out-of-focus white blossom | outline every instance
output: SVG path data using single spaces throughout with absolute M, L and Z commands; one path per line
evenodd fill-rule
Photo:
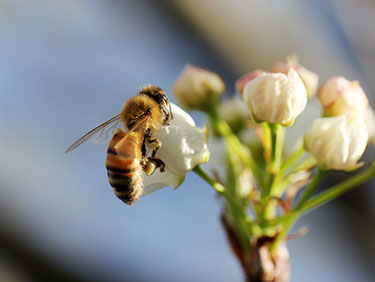
M 357 112 L 363 114 L 368 106 L 368 100 L 365 94 L 358 81 L 349 81 L 343 77 L 333 77 L 323 84 L 323 85 L 319 91 L 319 99 L 323 108 L 324 114 L 326 116 L 336 116 L 347 113 L 352 112 Z
M 356 113 L 347 114 L 335 117 L 321 118 L 315 120 L 311 128 L 306 135 L 305 140 L 305 147 L 317 160 L 320 166 L 325 169 L 330 169 L 347 171 L 351 171 L 356 169 L 362 165 L 361 163 L 357 163 L 365 151 L 368 139 L 367 126 L 362 116 Z
M 318 88 L 319 80 L 319 76 L 315 73 L 308 70 L 301 65 L 299 64 L 295 61 L 290 61 L 286 62 L 278 62 L 271 68 L 271 72 L 278 73 L 282 73 L 286 74 L 291 70 L 289 69 L 294 69 L 297 73 L 301 79 L 306 89 L 307 93 L 307 97 L 309 98 L 313 97 L 316 93 Z
M 182 107 L 186 109 L 199 109 L 203 105 L 208 102 L 219 97 L 223 93 L 225 89 L 225 85 L 223 81 L 219 75 L 211 71 L 189 64 L 183 70 L 175 82 L 173 86 L 172 90 L 177 100 Z
M 241 198 L 245 198 L 248 197 L 251 192 L 255 187 L 255 181 L 252 173 L 250 169 L 244 168 L 239 177 L 239 189 L 238 193 Z
M 228 125 L 232 128 L 233 132 L 237 132 L 241 129 L 245 128 L 246 123 L 249 119 L 250 118 L 249 113 L 246 107 L 241 99 L 237 96 L 236 97 L 223 101 L 219 106 L 219 113 L 221 118 L 228 123 Z
M 157 152 L 156 157 L 162 160 L 165 164 L 165 172 L 160 172 L 158 168 L 153 175 L 149 176 L 144 175 L 143 179 L 144 183 L 144 190 L 143 195 L 146 195 L 154 191 L 167 186 L 172 186 L 176 188 L 183 182 L 186 173 L 193 169 L 196 166 L 208 161 L 209 157 L 209 153 L 207 143 L 207 136 L 203 130 L 195 126 L 195 123 L 191 116 L 174 104 L 171 104 L 173 118 L 168 125 L 163 126 L 157 131 L 153 133 L 153 136 L 159 139 L 163 144 Z
M 235 83 L 235 88 L 238 94 L 243 95 L 243 91 L 247 83 L 259 76 L 267 72 L 263 71 L 264 70 L 255 70 L 255 71 L 248 73 L 240 77 Z
M 373 110 L 370 106 L 368 106 L 364 114 L 364 117 L 367 127 L 369 139 L 369 142 L 373 143 L 375 146 L 375 114 Z
M 268 73 L 261 75 L 247 83 L 243 93 L 243 98 L 254 119 L 259 122 L 265 121 L 271 123 L 280 124 L 284 126 L 291 126 L 298 115 L 301 114 L 305 107 L 307 102 L 306 90 L 300 78 L 294 69 L 291 69 L 287 75 L 280 73 Z

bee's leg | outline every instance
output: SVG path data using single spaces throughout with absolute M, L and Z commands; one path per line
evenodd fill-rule
M 156 168 L 156 164 L 154 162 L 150 161 L 148 157 L 147 156 L 146 146 L 145 142 L 143 142 L 141 150 L 142 151 L 141 164 L 143 170 L 146 174 L 148 176 L 153 174 Z
M 145 164 L 143 166 L 143 170 L 146 174 L 148 176 L 152 175 L 156 169 L 157 167 L 157 166 L 156 162 L 153 161 L 147 158 L 146 159 Z
M 163 161 L 159 159 L 155 158 L 147 158 L 145 163 L 143 166 L 143 170 L 146 174 L 148 176 L 152 175 L 158 167 L 159 169 L 160 167 L 160 171 L 163 172 L 165 171 L 165 165 Z
M 144 167 L 147 163 L 148 161 L 146 147 L 145 142 L 143 142 L 142 145 L 141 150 L 142 154 L 141 159 L 141 166 Z
M 164 172 L 165 170 L 165 164 L 161 159 L 155 158 L 149 158 L 150 162 L 156 163 L 154 164 L 156 165 L 155 169 L 158 168 L 160 168 L 160 172 Z
M 160 140 L 154 137 L 149 136 L 147 135 L 145 139 L 146 139 L 147 145 L 152 149 L 151 158 L 152 159 L 154 159 L 156 154 L 158 150 L 161 146 L 162 144 Z

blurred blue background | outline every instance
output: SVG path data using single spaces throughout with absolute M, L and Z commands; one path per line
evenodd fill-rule
M 351 80 L 359 79 L 374 108 L 375 28 L 375 2 L 371 0 L 351 1 L 232 1 L 184 0 L 166 1 L 32 0 L 0 0 L 0 281 L 243 281 L 242 270 L 228 246 L 219 218 L 221 204 L 212 190 L 193 174 L 189 174 L 185 183 L 177 191 L 167 188 L 147 196 L 131 207 L 125 205 L 114 196 L 107 182 L 105 166 L 106 145 L 86 144 L 67 156 L 64 151 L 75 139 L 119 112 L 123 103 L 145 83 L 155 84 L 170 92 L 171 85 L 184 65 L 190 62 L 219 72 L 228 84 L 228 96 L 233 92 L 233 83 L 239 75 L 256 68 L 267 69 L 276 61 L 293 52 L 299 55 L 302 64 L 321 75 L 321 83 L 333 75 L 342 75 Z M 292 281 L 374 281 L 374 185 L 374 181 L 303 218 L 297 226 L 308 225 L 311 231 L 304 237 L 289 243 L 292 265 Z M 374 149 L 370 148 L 366 154 L 367 160 L 374 159 Z M 335 173 L 327 183 L 347 176 Z M 193 115 L 202 124 L 202 116 Z

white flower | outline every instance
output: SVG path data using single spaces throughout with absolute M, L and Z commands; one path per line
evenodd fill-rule
M 233 132 L 239 132 L 240 130 L 245 128 L 246 124 L 249 120 L 250 116 L 248 111 L 242 100 L 237 96 L 236 97 L 223 101 L 219 106 L 219 113 L 221 118 L 228 123 L 228 124 L 232 129 Z
M 255 187 L 254 186 L 255 181 L 252 173 L 250 169 L 244 168 L 239 177 L 239 187 L 238 194 L 241 198 L 245 198 L 248 197 L 251 192 Z
M 276 123 L 285 126 L 291 126 L 296 118 L 305 108 L 307 101 L 306 90 L 300 78 L 294 69 L 291 69 L 287 75 L 280 73 L 267 73 L 259 76 L 246 84 L 243 94 L 243 98 L 251 113 L 254 119 L 259 122 L 265 121 L 271 123 Z
M 369 142 L 372 142 L 375 146 L 375 114 L 373 110 L 370 106 L 368 106 L 364 114 L 364 117 L 367 127 L 369 139 Z
M 363 154 L 367 145 L 368 137 L 366 124 L 361 115 L 354 113 L 333 117 L 316 119 L 305 137 L 305 147 L 317 160 L 320 166 L 325 169 L 331 169 L 349 171 L 355 170 L 363 164 L 357 163 Z
M 185 174 L 198 165 L 207 162 L 209 158 L 209 153 L 207 145 L 207 138 L 204 131 L 196 126 L 194 121 L 190 115 L 174 104 L 171 104 L 173 118 L 168 125 L 163 126 L 157 131 L 153 133 L 153 136 L 159 139 L 163 144 L 157 152 L 156 157 L 162 160 L 165 164 L 165 171 L 161 173 L 158 168 L 153 175 L 149 176 L 144 175 L 143 180 L 144 182 L 143 195 L 146 195 L 154 191 L 167 186 L 172 186 L 176 188 L 181 185 L 185 177 Z
M 175 188 L 176 189 L 182 184 L 185 178 L 185 175 L 179 175 L 175 174 L 172 172 L 167 168 L 164 172 L 160 172 L 158 168 L 152 175 L 148 176 L 144 173 L 143 174 L 143 189 L 142 196 L 148 195 L 149 194 L 164 187 L 171 186 Z
M 225 85 L 223 81 L 219 75 L 215 73 L 205 69 L 188 64 L 184 69 L 177 79 L 173 86 L 172 91 L 180 105 L 186 109 L 196 109 L 218 97 L 223 93 L 225 89 Z
M 358 81 L 349 81 L 342 77 L 333 77 L 323 84 L 323 85 L 319 91 L 319 99 L 323 108 L 324 114 L 326 116 L 335 116 L 351 112 L 355 112 L 363 114 L 368 106 L 368 100 L 366 95 L 360 85 Z
M 243 91 L 247 83 L 259 76 L 267 72 L 263 71 L 264 70 L 256 70 L 249 73 L 245 74 L 238 79 L 235 83 L 235 88 L 237 92 L 241 96 L 243 95 Z
M 312 97 L 316 94 L 318 88 L 319 78 L 318 74 L 315 73 L 308 70 L 301 65 L 296 62 L 292 60 L 293 61 L 283 62 L 278 62 L 271 68 L 271 72 L 278 72 L 286 74 L 293 68 L 298 74 L 300 77 L 306 89 L 307 93 L 307 97 L 311 98 Z

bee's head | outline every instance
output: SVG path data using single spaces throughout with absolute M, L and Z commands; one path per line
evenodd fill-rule
M 150 85 L 147 85 L 143 86 L 139 93 L 139 95 L 145 95 L 151 98 L 157 103 L 164 114 L 165 116 L 164 120 L 164 124 L 171 118 L 173 118 L 173 114 L 172 114 L 170 102 L 168 97 L 164 90 L 156 86 Z

